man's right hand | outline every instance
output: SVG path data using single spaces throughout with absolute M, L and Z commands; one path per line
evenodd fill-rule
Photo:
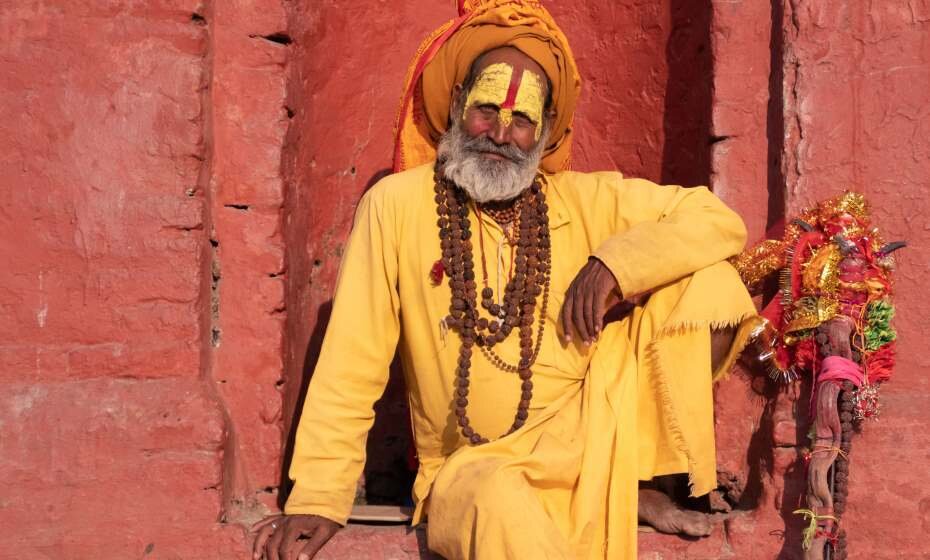
M 258 531 L 253 548 L 253 560 L 311 560 L 329 539 L 343 527 L 330 519 L 315 515 L 277 515 L 266 518 L 253 526 L 252 531 Z M 306 540 L 298 540 L 304 536 Z

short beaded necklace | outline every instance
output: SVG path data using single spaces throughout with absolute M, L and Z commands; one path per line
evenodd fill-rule
M 458 333 L 461 341 L 456 371 L 454 411 L 462 433 L 473 446 L 490 441 L 471 427 L 467 412 L 470 370 L 473 346 L 477 346 L 489 361 L 503 371 L 517 374 L 521 381 L 521 397 L 513 422 L 505 436 L 525 425 L 532 396 L 532 367 L 538 356 L 542 342 L 550 286 L 551 252 L 546 202 L 539 175 L 512 206 L 514 212 L 509 215 L 516 244 L 513 278 L 509 278 L 501 304 L 494 303 L 494 292 L 487 284 L 487 269 L 483 266 L 484 286 L 481 292 L 481 306 L 490 314 L 490 319 L 479 316 L 471 227 L 468 215 L 468 196 L 437 169 L 434 178 L 443 269 L 448 273 L 452 296 L 445 325 Z M 518 329 L 520 340 L 520 361 L 515 365 L 509 364 L 492 349 L 495 345 L 505 340 L 514 328 Z M 535 342 L 532 333 L 537 299 L 542 296 Z

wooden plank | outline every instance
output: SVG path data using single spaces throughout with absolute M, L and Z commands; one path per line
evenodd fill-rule
M 413 509 L 409 507 L 386 505 L 354 505 L 349 518 L 349 522 L 371 522 L 394 523 L 409 523 L 412 517 Z

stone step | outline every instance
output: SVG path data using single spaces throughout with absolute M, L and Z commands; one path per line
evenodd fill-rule
M 428 551 L 425 524 L 414 528 L 400 524 L 366 524 L 350 522 L 348 526 L 334 537 L 317 556 L 317 560 L 442 560 L 442 558 Z M 715 525 L 712 535 L 706 538 L 698 539 L 659 534 L 650 528 L 640 527 L 638 558 L 652 560 L 673 560 L 723 558 L 731 556 L 723 530 L 723 523 Z

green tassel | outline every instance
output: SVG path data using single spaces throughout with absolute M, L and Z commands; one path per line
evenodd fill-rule
M 872 302 L 868 307 L 866 315 L 867 323 L 864 331 L 866 350 L 872 352 L 896 339 L 896 331 L 892 328 L 890 324 L 895 312 L 894 307 L 889 300 L 883 299 Z

